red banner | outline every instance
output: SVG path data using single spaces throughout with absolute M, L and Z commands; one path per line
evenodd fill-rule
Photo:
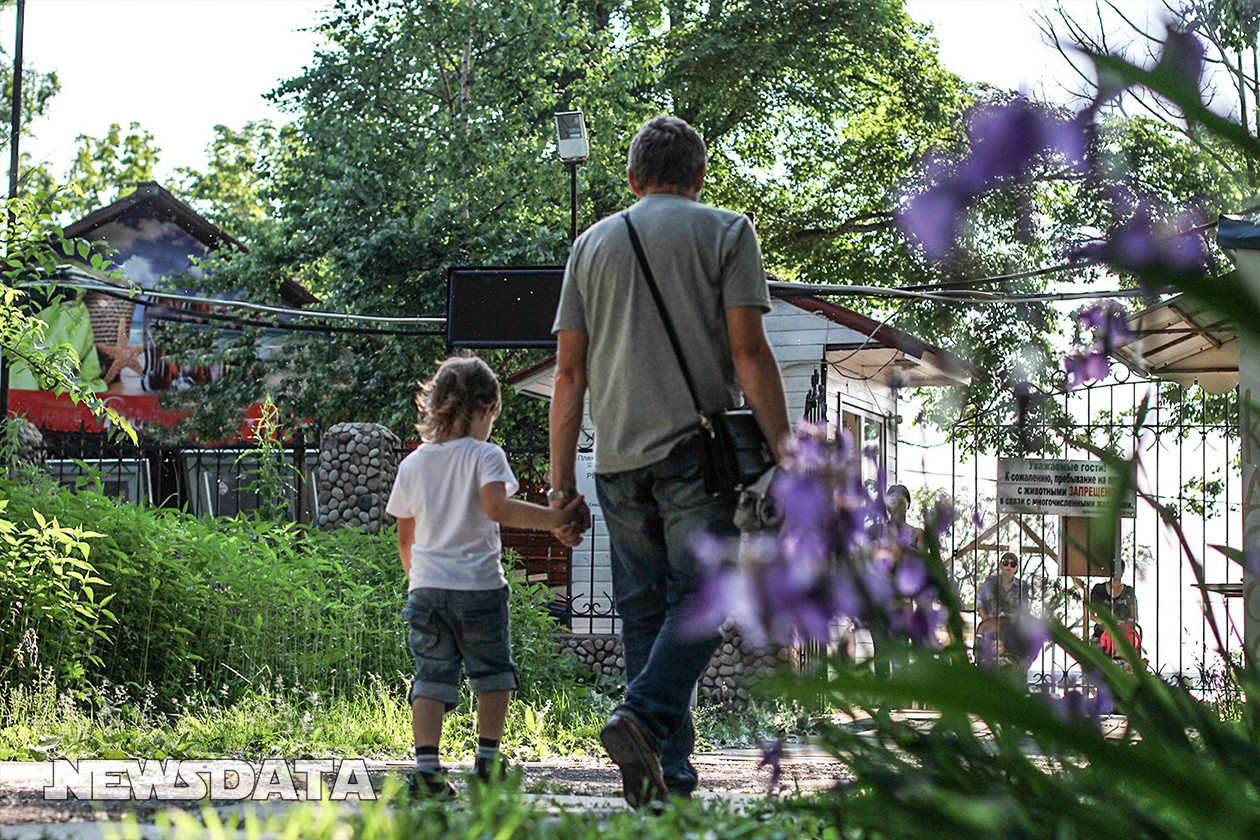
M 101 431 L 104 427 L 102 420 L 97 418 L 83 404 L 77 404 L 67 396 L 45 391 L 13 389 L 9 396 L 11 412 L 26 419 L 37 427 L 60 431 L 78 431 L 81 427 L 88 431 Z M 157 394 L 119 395 L 103 394 L 103 401 L 137 428 L 148 426 L 173 427 L 191 413 L 160 408 Z

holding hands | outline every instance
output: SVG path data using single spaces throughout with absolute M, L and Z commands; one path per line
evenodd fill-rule
M 582 536 L 591 526 L 590 511 L 582 495 L 573 490 L 561 491 L 552 490 L 548 495 L 549 507 L 565 513 L 563 524 L 552 529 L 552 533 L 558 541 L 567 547 L 573 548 L 582 542 Z

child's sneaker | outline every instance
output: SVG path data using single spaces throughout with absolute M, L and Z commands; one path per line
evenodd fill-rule
M 501 755 L 488 759 L 480 757 L 475 757 L 473 769 L 475 777 L 483 782 L 500 781 L 506 778 L 509 774 L 510 764 L 503 756 Z
M 409 775 L 407 787 L 409 796 L 413 798 L 429 797 L 445 800 L 456 798 L 457 793 L 454 787 L 446 778 L 445 773 L 425 773 L 414 769 Z

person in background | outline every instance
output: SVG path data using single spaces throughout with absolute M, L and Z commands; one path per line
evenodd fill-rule
M 1031 584 L 1023 581 L 1017 575 L 1019 564 L 1018 556 L 1011 552 L 1005 552 L 1000 556 L 998 574 L 988 576 L 982 585 L 977 598 L 977 608 L 982 620 L 1003 617 L 1015 617 L 1029 608 L 1033 595 Z
M 911 493 L 905 485 L 895 484 L 889 486 L 885 492 L 884 499 L 887 516 L 887 533 L 891 543 L 901 546 L 908 547 L 921 552 L 925 546 L 925 538 L 923 529 L 908 524 L 907 515 L 911 500 Z
M 1130 631 L 1130 641 L 1133 640 L 1132 632 L 1136 624 L 1138 606 L 1134 588 L 1124 583 L 1122 579 L 1126 567 L 1123 559 L 1115 562 L 1112 579 L 1094 585 L 1090 592 L 1090 601 L 1092 605 L 1108 610 L 1123 627 Z M 1095 645 L 1101 645 L 1105 629 L 1103 624 L 1097 622 L 1093 625 L 1092 640 Z
M 983 583 L 977 596 L 977 609 L 981 619 L 976 628 L 976 650 L 979 661 L 1008 665 L 1018 665 L 1026 670 L 1032 659 L 1029 651 L 1019 653 L 1014 643 L 1016 630 L 1021 620 L 1030 610 L 1033 594 L 1032 585 L 1018 578 L 1019 558 L 1012 552 L 1005 552 L 1000 556 L 998 574 L 989 576 Z

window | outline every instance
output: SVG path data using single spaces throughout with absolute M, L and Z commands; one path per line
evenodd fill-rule
M 884 419 L 874 414 L 849 407 L 841 406 L 842 428 L 856 446 L 861 459 L 861 473 L 863 482 L 870 486 L 882 488 L 886 485 L 887 475 L 887 460 L 885 426 Z

